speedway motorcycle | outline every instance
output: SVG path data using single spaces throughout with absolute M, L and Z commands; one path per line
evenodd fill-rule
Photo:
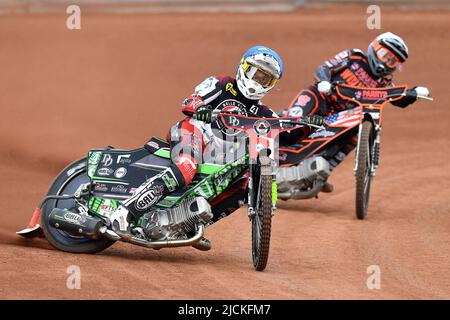
M 252 227 L 252 255 L 254 268 L 259 271 L 264 270 L 268 261 L 271 232 L 271 223 L 277 199 L 277 191 L 274 174 L 276 169 L 275 157 L 277 153 L 275 141 L 279 133 L 309 124 L 304 123 L 297 118 L 274 118 L 266 119 L 223 112 L 216 116 L 224 130 L 240 134 L 244 141 L 244 153 L 225 164 L 204 163 L 200 165 L 194 178 L 190 184 L 181 190 L 176 191 L 161 200 L 146 213 L 137 217 L 132 216 L 127 231 L 118 230 L 114 227 L 109 218 L 123 200 L 131 196 L 138 187 L 147 180 L 166 169 L 171 163 L 171 156 L 168 142 L 154 136 L 144 147 L 133 150 L 121 150 L 110 147 L 90 150 L 87 157 L 74 162 L 61 171 L 54 181 L 42 203 L 35 211 L 27 228 L 17 233 L 28 238 L 43 235 L 55 247 L 63 251 L 75 253 L 96 253 L 108 248 L 117 240 L 149 248 L 158 249 L 170 247 L 192 246 L 200 241 L 213 216 L 210 203 L 226 189 L 244 176 L 248 176 L 248 214 Z
M 333 89 L 340 97 L 352 104 L 353 108 L 334 114 L 324 119 L 324 129 L 317 130 L 298 144 L 280 148 L 280 168 L 277 175 L 278 191 L 278 197 L 283 200 L 294 199 L 306 199 L 316 197 L 320 191 L 331 192 L 332 190 L 326 189 L 326 181 L 331 172 L 329 162 L 325 159 L 327 155 L 337 153 L 353 136 L 357 135 L 358 139 L 357 143 L 354 172 L 356 179 L 356 189 L 355 206 L 357 219 L 362 219 L 366 217 L 368 209 L 371 181 L 375 174 L 379 164 L 382 122 L 383 110 L 386 104 L 408 95 L 423 99 L 434 100 L 426 96 L 419 96 L 412 90 L 408 90 L 408 86 L 404 85 L 385 88 L 374 88 L 356 87 L 343 84 L 335 83 Z

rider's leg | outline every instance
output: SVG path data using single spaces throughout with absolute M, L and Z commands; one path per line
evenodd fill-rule
M 295 97 L 292 101 L 288 109 L 288 116 L 303 116 L 316 114 L 324 116 L 328 114 L 326 102 L 315 86 L 307 86 L 306 88 L 301 90 Z
M 335 169 L 348 155 L 355 148 L 357 144 L 358 138 L 357 134 L 352 136 L 347 140 L 344 143 L 337 151 L 332 154 L 330 154 L 327 160 L 329 161 L 330 165 L 330 169 L 331 171 Z
M 213 217 L 209 225 L 214 223 L 223 218 L 229 215 L 242 206 L 243 206 L 246 201 L 246 190 L 248 182 L 248 176 L 246 175 L 230 186 L 218 197 L 212 201 L 211 205 L 212 207 Z M 199 250 L 204 251 L 210 250 L 212 246 L 211 242 L 207 238 L 202 238 L 199 242 L 193 245 L 193 247 Z
M 211 224 L 216 222 L 221 219 L 226 217 L 245 204 L 247 200 L 246 197 L 247 193 L 246 190 L 248 183 L 248 175 L 245 175 L 237 181 L 232 185 L 227 188 L 220 196 L 213 200 L 211 204 L 212 208 L 213 216 Z
M 327 115 L 327 108 L 326 103 L 323 97 L 317 90 L 316 86 L 307 86 L 306 88 L 300 91 L 297 95 L 292 101 L 289 107 L 287 112 L 287 116 L 294 117 L 301 117 L 316 114 L 323 116 Z M 301 130 L 295 130 L 290 133 L 289 139 L 289 145 L 294 144 L 298 142 L 304 138 L 305 131 Z
M 156 203 L 177 189 L 185 186 L 189 184 L 196 173 L 198 166 L 199 156 L 201 153 L 201 145 L 197 143 L 202 141 L 197 129 L 189 123 L 189 118 L 181 121 L 171 129 L 170 141 L 172 160 L 172 165 L 161 173 L 149 179 L 140 186 L 130 198 L 122 202 L 122 204 L 112 215 L 110 219 L 121 230 L 126 230 L 128 225 L 128 213 L 138 216 L 146 212 Z

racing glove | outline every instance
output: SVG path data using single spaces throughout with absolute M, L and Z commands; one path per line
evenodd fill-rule
M 430 94 L 429 90 L 427 89 L 429 88 L 423 87 L 418 86 L 413 89 L 415 91 L 416 95 L 423 96 L 424 96 L 428 97 Z
M 302 118 L 303 122 L 304 122 L 307 124 L 315 125 L 318 126 L 322 126 L 324 122 L 324 118 L 322 116 L 316 115 L 312 115 L 310 116 L 306 116 Z
M 325 94 L 327 95 L 331 93 L 331 87 L 332 87 L 330 82 L 328 81 L 321 81 L 317 83 L 317 88 L 320 93 Z
M 206 123 L 211 123 L 212 115 L 212 107 L 209 105 L 202 105 L 198 107 L 197 108 L 195 112 L 194 117 L 194 118 L 200 121 L 202 121 Z

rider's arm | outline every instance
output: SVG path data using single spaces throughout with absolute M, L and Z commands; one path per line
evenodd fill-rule
M 417 98 L 409 96 L 406 96 L 398 100 L 394 101 L 391 102 L 391 104 L 397 107 L 404 108 L 408 107 L 408 106 L 418 100 L 417 99 Z
M 325 81 L 330 82 L 332 77 L 334 73 L 338 72 L 344 68 L 348 66 L 352 58 L 359 55 L 362 52 L 357 49 L 353 49 L 351 50 L 347 50 L 343 51 L 332 58 L 326 61 L 316 69 L 315 74 L 315 78 L 316 82 Z
M 220 81 L 221 81 L 220 77 L 211 76 L 195 87 L 194 93 L 183 101 L 182 106 L 182 111 L 186 116 L 192 117 L 198 107 L 201 106 L 208 105 L 212 101 L 218 97 L 222 92 L 222 87 Z
M 289 131 L 283 132 L 279 135 L 279 144 L 284 146 L 291 145 L 296 143 L 302 139 L 310 133 L 310 129 L 304 125 L 303 127 L 297 128 Z M 258 108 L 255 113 L 260 117 L 269 118 L 277 118 L 279 117 L 276 112 L 275 112 L 270 108 L 264 105 L 260 104 L 252 108 Z
M 397 107 L 404 108 L 408 107 L 408 106 L 418 100 L 417 99 L 415 96 L 407 95 L 398 100 L 394 101 L 391 102 L 391 104 Z M 395 86 L 391 78 L 381 85 L 383 85 L 386 87 Z M 417 87 L 415 87 L 410 90 L 413 90 Z

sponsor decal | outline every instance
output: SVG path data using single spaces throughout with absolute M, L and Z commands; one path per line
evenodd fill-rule
M 163 191 L 163 186 L 156 186 L 151 189 L 143 193 L 137 200 L 135 204 L 135 208 L 140 211 L 143 211 L 149 208 L 157 202 L 161 196 Z
M 243 103 L 233 99 L 229 99 L 221 102 L 215 109 L 216 112 L 225 111 L 232 111 L 242 115 L 247 115 L 246 107 Z
M 215 181 L 215 185 L 218 186 L 225 182 L 227 180 L 231 173 L 231 171 L 227 171 L 229 172 L 226 172 L 220 175 L 216 176 Z
M 125 186 L 121 185 L 117 185 L 111 188 L 111 192 L 117 193 L 121 193 L 123 194 L 127 193 L 128 189 Z
M 310 135 L 309 138 L 314 139 L 314 138 L 325 137 L 330 137 L 335 135 L 337 133 L 325 130 L 318 130 Z
M 94 189 L 95 191 L 100 192 L 105 192 L 109 189 L 108 188 L 105 184 L 102 183 L 98 184 L 96 182 Z
M 69 222 L 80 225 L 86 222 L 86 219 L 83 217 L 77 214 L 69 212 L 68 212 L 64 214 L 64 219 Z
M 370 77 L 370 75 L 362 68 L 357 69 L 354 73 L 352 68 L 348 68 L 342 72 L 341 75 L 342 79 L 344 79 L 346 83 L 352 86 L 356 86 L 375 87 L 378 85 L 377 81 Z
M 119 155 L 117 159 L 117 164 L 127 164 L 131 163 L 131 158 L 130 160 L 131 154 L 127 154 L 125 155 Z
M 194 153 L 194 156 L 197 160 L 202 150 L 202 145 L 201 141 L 197 135 L 195 134 L 193 135 L 191 135 L 191 148 Z
M 169 191 L 172 192 L 175 190 L 178 185 L 178 184 L 177 180 L 168 173 L 166 173 L 161 176 L 161 177 Z
M 113 172 L 113 170 L 109 168 L 107 168 L 103 167 L 105 168 L 100 168 L 97 172 L 98 175 L 101 176 L 108 176 L 112 174 Z
M 114 176 L 119 179 L 123 178 L 126 174 L 127 173 L 127 169 L 123 167 L 121 167 L 115 170 L 117 171 L 114 172 Z
M 107 167 L 111 165 L 113 161 L 113 160 L 110 154 L 104 154 L 103 158 L 101 162 L 103 166 Z
M 178 163 L 181 167 L 181 171 L 186 173 L 190 175 L 195 175 L 195 174 L 197 167 L 194 161 L 190 156 L 186 155 L 181 155 L 178 160 Z
M 377 87 L 378 84 L 376 80 L 375 80 L 362 68 L 361 68 L 357 70 L 355 74 L 356 74 L 357 78 L 367 87 Z
M 230 99 L 221 102 L 214 110 L 214 114 L 217 114 L 221 112 L 221 111 L 225 111 L 232 112 L 237 114 L 246 116 L 247 112 L 246 108 L 244 104 L 236 100 Z M 238 130 L 227 129 L 221 121 L 216 121 L 215 124 L 220 131 L 224 134 L 230 136 L 235 136 L 237 135 L 241 132 Z
M 233 84 L 231 83 L 227 83 L 226 86 L 226 91 L 228 91 L 235 96 L 237 96 L 237 92 L 236 91 L 233 87 Z
M 306 105 L 310 100 L 311 102 L 311 97 L 310 97 L 307 95 L 303 94 L 299 96 L 297 100 L 297 104 L 300 106 L 306 106 Z
M 291 108 L 288 113 L 288 116 L 297 116 L 301 117 L 303 114 L 303 110 L 302 108 L 298 106 L 295 106 Z
M 362 94 L 363 99 L 366 100 L 371 100 L 375 101 L 381 99 L 386 99 L 388 95 L 388 94 L 386 91 L 382 90 L 364 90 Z
M 147 142 L 147 145 L 150 146 L 150 147 L 155 149 L 159 149 L 159 145 L 155 142 L 154 141 L 151 141 Z
M 262 136 L 264 136 L 268 134 L 270 132 L 271 128 L 270 123 L 266 120 L 259 120 L 254 123 L 254 129 L 256 133 Z
M 279 160 L 282 161 L 286 161 L 287 157 L 288 157 L 287 153 L 281 152 L 279 152 Z
M 228 119 L 228 124 L 231 126 L 239 126 L 240 123 L 238 118 L 234 116 L 230 116 Z
M 348 57 L 348 51 L 343 51 L 341 52 L 335 56 L 335 59 L 341 61 L 346 58 Z
M 352 64 L 350 68 L 353 70 L 358 70 L 359 68 L 359 64 L 355 62 L 353 63 Z
M 99 163 L 101 156 L 102 153 L 100 152 L 91 152 L 89 155 L 89 164 L 93 165 L 97 165 Z
M 217 84 L 219 80 L 217 78 L 213 77 L 210 77 L 208 78 L 198 85 L 196 86 L 195 90 L 195 94 L 202 96 L 205 96 L 213 91 L 216 87 L 216 82 Z
M 100 208 L 101 211 L 104 212 L 110 213 L 114 212 L 116 208 L 110 205 L 104 204 L 102 204 Z

